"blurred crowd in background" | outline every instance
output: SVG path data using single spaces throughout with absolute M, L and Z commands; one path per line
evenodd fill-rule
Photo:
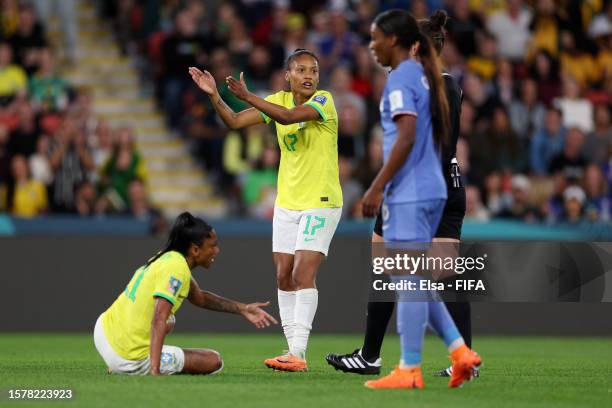
M 149 220 L 158 220 L 160 213 L 149 204 L 145 191 L 146 171 L 142 158 L 135 147 L 133 129 L 126 126 L 113 127 L 93 114 L 93 93 L 91 89 L 73 87 L 58 73 L 60 64 L 67 66 L 75 63 L 76 25 L 74 9 L 62 7 L 75 1 L 42 0 L 34 2 L 2 1 L 0 9 L 0 212 L 7 212 L 18 217 L 28 218 L 49 213 L 74 214 L 81 216 L 104 216 L 108 214 L 125 214 Z M 57 3 L 61 26 L 65 28 L 61 57 L 50 43 L 41 15 L 46 15 L 53 3 Z
M 458 80 L 464 92 L 457 157 L 466 184 L 468 219 L 483 220 L 502 218 L 533 222 L 557 222 L 610 221 L 612 190 L 612 0 L 448 0 L 239 0 L 97 0 L 98 13 L 111 21 L 122 51 L 138 60 L 143 84 L 151 84 L 171 131 L 189 144 L 195 158 L 203 165 L 218 194 L 225 198 L 232 214 L 264 218 L 272 217 L 279 155 L 273 126 L 261 125 L 241 131 L 230 131 L 221 123 L 205 95 L 196 88 L 186 70 L 190 66 L 205 67 L 215 76 L 222 97 L 236 112 L 247 107 L 227 90 L 224 78 L 244 72 L 248 88 L 262 97 L 286 87 L 283 69 L 286 57 L 298 47 L 315 51 L 321 60 L 321 88 L 333 93 L 339 120 L 339 168 L 345 203 L 343 217 L 360 218 L 360 198 L 382 164 L 382 138 L 378 108 L 387 73 L 374 62 L 368 49 L 370 24 L 378 12 L 391 8 L 409 9 L 418 19 L 427 17 L 436 9 L 445 8 L 450 16 L 442 58 L 445 69 Z M 74 90 L 54 74 L 54 57 L 45 44 L 44 30 L 26 8 L 6 9 L 18 1 L 4 1 L 1 19 L 4 39 L 0 49 L 0 95 L 3 99 L 0 124 L 0 180 L 13 179 L 6 191 L 9 210 L 19 199 L 20 179 L 31 179 L 43 185 L 29 190 L 49 193 L 39 206 L 57 211 L 87 212 L 134 211 L 131 196 L 147 176 L 138 172 L 140 158 L 134 149 L 131 129 L 112 129 L 90 115 L 91 95 L 85 90 Z M 11 26 L 10 13 L 20 20 Z
M 308 0 L 178 1 L 144 2 L 124 0 L 105 10 L 115 19 L 122 42 L 147 61 L 145 75 L 154 80 L 159 103 L 166 113 L 168 126 L 190 142 L 194 152 L 236 213 L 269 218 L 272 214 L 278 153 L 272 126 L 260 126 L 238 132 L 225 129 L 204 95 L 196 89 L 186 74 L 188 66 L 204 67 L 213 73 L 224 99 L 236 111 L 246 108 L 227 89 L 223 78 L 244 72 L 250 90 L 263 96 L 284 88 L 284 61 L 296 47 L 314 50 L 321 59 L 321 87 L 333 93 L 339 118 L 339 164 L 345 203 L 344 217 L 360 217 L 360 198 L 382 164 L 378 104 L 387 74 L 372 61 L 368 48 L 370 24 L 378 12 L 395 7 L 408 9 L 418 18 L 427 18 L 437 7 L 446 9 L 450 17 L 446 44 L 442 55 L 444 67 L 459 81 L 464 91 L 461 131 L 457 154 L 467 188 L 468 218 L 482 220 L 500 217 L 531 222 L 554 222 L 609 221 L 612 174 L 612 1 L 536 0 L 460 0 L 452 1 L 420 0 Z

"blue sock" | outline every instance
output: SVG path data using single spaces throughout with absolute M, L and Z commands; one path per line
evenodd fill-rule
M 397 320 L 398 332 L 400 336 L 401 348 L 401 358 L 403 363 L 410 366 L 421 364 L 421 354 L 424 336 L 428 319 L 428 306 L 427 302 L 416 302 L 404 301 L 398 303 L 397 312 Z
M 428 308 L 429 324 L 443 340 L 447 347 L 452 343 L 461 337 L 461 336 L 444 303 L 440 301 L 432 301 L 428 303 Z

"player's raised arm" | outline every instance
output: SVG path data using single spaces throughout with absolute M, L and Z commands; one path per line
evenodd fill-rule
M 236 314 L 240 314 L 253 324 L 258 328 L 263 328 L 268 327 L 272 324 L 278 324 L 275 318 L 270 315 L 261 308 L 269 305 L 269 302 L 262 303 L 256 302 L 257 303 L 246 304 L 219 296 L 210 292 L 201 289 L 193 277 L 192 277 L 188 296 L 188 300 L 193 304 L 199 307 L 210 310 Z
M 172 305 L 168 300 L 160 297 L 155 297 L 154 314 L 151 323 L 150 350 L 150 360 L 151 366 L 150 371 L 150 375 L 160 375 L 160 367 L 161 353 L 166 333 L 166 321 L 167 321 L 171 311 Z
M 232 110 L 222 99 L 217 89 L 214 77 L 206 70 L 202 71 L 194 67 L 189 67 L 189 73 L 194 81 L 202 91 L 206 93 L 210 98 L 214 108 L 226 125 L 231 129 L 238 129 L 265 122 L 263 118 L 255 108 L 249 108 L 237 113 Z
M 226 79 L 229 89 L 240 99 L 246 102 L 275 121 L 283 125 L 317 120 L 321 118 L 321 114 L 314 108 L 308 105 L 299 105 L 293 108 L 288 108 L 269 102 L 262 98 L 252 93 L 247 89 L 243 72 L 240 73 L 240 82 L 231 76 Z

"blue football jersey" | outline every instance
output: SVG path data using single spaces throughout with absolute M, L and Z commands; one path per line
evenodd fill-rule
M 383 148 L 384 152 L 384 160 L 387 161 L 397 137 L 397 127 L 394 121 L 395 117 L 401 115 L 414 115 L 416 119 L 416 132 L 414 144 L 405 163 L 385 188 L 384 201 L 389 204 L 413 202 L 447 198 L 447 189 L 441 168 L 440 153 L 434 142 L 430 106 L 429 85 L 423 67 L 419 62 L 412 60 L 406 60 L 401 63 L 389 74 L 380 104 L 381 121 L 384 132 Z

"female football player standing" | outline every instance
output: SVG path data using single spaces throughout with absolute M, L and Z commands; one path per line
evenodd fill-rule
M 332 96 L 329 92 L 316 89 L 319 82 L 319 61 L 315 54 L 303 49 L 298 49 L 287 58 L 285 78 L 289 83 L 291 91 L 280 91 L 263 99 L 256 96 L 247 90 L 242 74 L 239 81 L 230 77 L 226 78 L 230 91 L 253 107 L 237 113 L 233 112 L 220 97 L 213 77 L 209 72 L 191 68 L 189 72 L 196 83 L 210 98 L 215 110 L 229 128 L 236 129 L 274 120 L 281 154 L 278 182 L 278 189 L 273 220 L 273 256 L 277 272 L 278 300 L 282 326 L 288 344 L 289 352 L 283 355 L 265 360 L 267 366 L 276 370 L 291 371 L 307 371 L 305 354 L 309 336 L 318 301 L 318 292 L 315 284 L 316 274 L 327 253 L 341 215 L 342 193 L 339 181 L 337 150 L 338 124 L 337 115 Z
M 384 242 L 389 245 L 431 244 L 439 224 L 447 197 L 446 183 L 442 172 L 439 154 L 449 129 L 449 110 L 438 60 L 429 38 L 421 32 L 415 19 L 410 13 L 402 10 L 390 10 L 377 16 L 371 28 L 371 49 L 377 62 L 392 69 L 387 80 L 381 103 L 381 120 L 384 132 L 384 165 L 364 196 L 363 202 L 364 216 L 376 216 L 382 204 Z M 364 384 L 370 388 L 424 388 L 420 366 L 422 344 L 428 322 L 444 341 L 451 355 L 454 369 L 448 386 L 456 387 L 471 378 L 473 367 L 480 365 L 480 357 L 466 346 L 442 301 L 399 301 L 397 320 L 401 343 L 401 364 L 389 375 L 377 380 L 368 381 Z M 393 276 L 394 281 L 406 276 Z
M 459 130 L 462 96 L 462 91 L 455 78 L 446 72 L 442 72 L 449 109 L 450 118 L 449 139 L 442 147 L 442 169 L 447 187 L 447 200 L 433 242 L 442 242 L 446 243 L 435 247 L 443 247 L 446 251 L 459 242 L 466 209 L 465 192 L 461 179 L 458 163 L 455 157 Z M 361 374 L 379 374 L 381 365 L 380 353 L 387 326 L 391 318 L 395 304 L 391 302 L 377 302 L 372 299 L 368 304 L 367 311 L 366 331 L 362 348 L 348 354 L 329 354 L 326 358 L 327 362 L 335 368 L 345 372 Z M 430 18 L 418 21 L 421 31 L 430 38 L 439 57 L 444 45 L 445 39 L 444 27 L 448 18 L 445 10 L 437 10 Z M 446 306 L 468 347 L 472 346 L 470 302 L 447 302 Z M 382 215 L 378 213 L 371 241 L 377 246 L 384 241 Z M 451 368 L 446 368 L 436 373 L 436 376 L 450 377 Z

